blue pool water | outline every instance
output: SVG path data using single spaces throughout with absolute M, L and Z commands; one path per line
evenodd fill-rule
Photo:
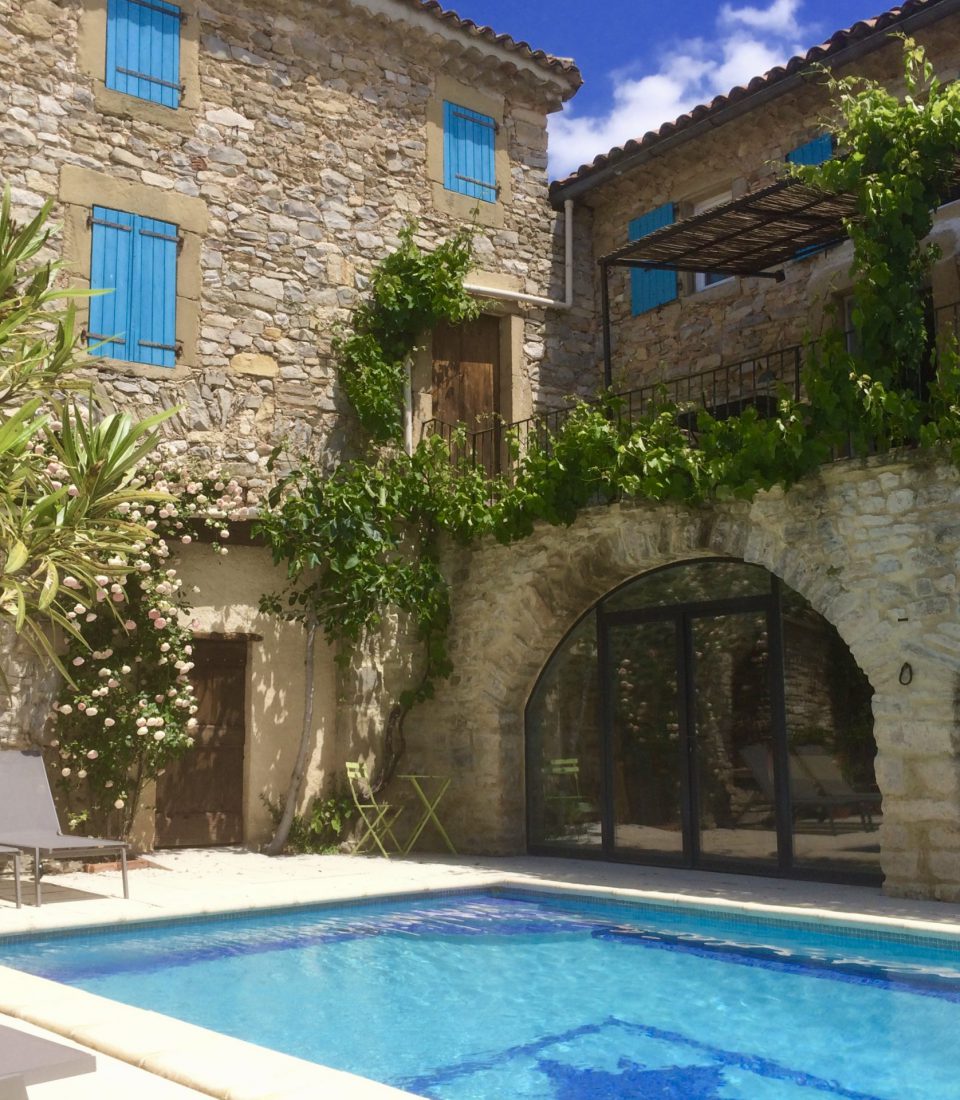
M 587 899 L 543 898 L 517 892 L 182 922 L 118 932 L 0 941 L 0 962 L 311 1060 L 374 1078 L 436 1100 L 828 1100 L 954 1100 L 960 1096 L 960 949 L 945 942 L 897 942 L 807 929 Z

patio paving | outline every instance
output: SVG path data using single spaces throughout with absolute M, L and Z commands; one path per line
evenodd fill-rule
M 810 917 L 825 913 L 844 919 L 926 928 L 960 937 L 960 905 L 885 897 L 876 889 L 550 858 L 460 858 L 432 856 L 391 860 L 340 855 L 271 858 L 238 848 L 166 851 L 149 857 L 151 866 L 130 871 L 131 899 L 123 900 L 119 872 L 85 873 L 79 871 L 45 876 L 42 908 L 33 907 L 31 884 L 25 881 L 23 909 L 14 908 L 12 874 L 0 873 L 0 935 L 357 898 L 436 889 L 481 888 L 498 882 L 560 888 L 582 887 L 659 899 L 674 899 L 760 910 L 785 908 Z M 334 1072 L 144 1013 L 6 969 L 0 981 L 0 1022 L 50 1037 L 85 1040 L 97 1055 L 97 1071 L 81 1077 L 29 1087 L 29 1100 L 121 1100 L 137 1094 L 139 1100 L 185 1100 L 193 1096 L 305 1098 L 316 1095 L 323 1076 Z M 404 1095 L 360 1079 L 336 1075 L 323 1081 L 324 1094 L 347 1100 Z M 148 1050 L 141 1042 L 144 1029 L 152 1031 L 155 1040 Z M 147 1064 L 155 1073 L 134 1067 Z

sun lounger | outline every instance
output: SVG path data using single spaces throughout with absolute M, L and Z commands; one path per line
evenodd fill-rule
M 124 898 L 129 898 L 126 859 L 127 845 L 119 840 L 71 836 L 61 831 L 43 759 L 39 751 L 3 750 L 0 754 L 0 846 L 16 848 L 34 858 L 35 905 L 41 905 L 41 856 L 52 858 L 78 858 L 82 855 L 117 855 L 121 861 Z
M 0 860 L 7 860 L 12 861 L 13 865 L 16 907 L 20 908 L 22 903 L 21 892 L 21 854 L 18 848 L 10 847 L 5 847 L 0 844 Z
M 33 1035 L 15 1027 L 0 1026 L 0 1100 L 27 1098 L 26 1087 L 95 1071 L 96 1067 L 95 1055 L 39 1036 Z

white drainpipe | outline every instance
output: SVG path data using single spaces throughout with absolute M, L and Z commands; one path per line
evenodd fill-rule
M 479 284 L 465 283 L 464 289 L 476 295 L 496 299 L 524 303 L 550 309 L 568 310 L 573 306 L 574 288 L 573 212 L 574 202 L 568 198 L 564 203 L 565 229 L 565 296 L 563 300 L 552 299 L 499 288 L 487 287 Z
M 404 391 L 404 422 L 405 450 L 408 455 L 413 455 L 413 419 L 412 396 L 412 363 L 408 360 L 405 368 Z

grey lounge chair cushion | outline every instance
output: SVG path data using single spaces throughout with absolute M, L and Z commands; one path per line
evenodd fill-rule
M 45 853 L 112 848 L 117 851 L 127 847 L 122 841 L 111 839 L 78 837 L 62 834 L 43 759 L 39 751 L 4 750 L 0 755 L 0 843 L 26 850 L 38 849 Z
M 5 1077 L 19 1078 L 24 1085 L 32 1085 L 94 1071 L 96 1067 L 95 1055 L 10 1027 L 0 1025 L 0 1086 Z M 11 1095 L 18 1096 L 14 1090 Z
M 29 1100 L 23 1078 L 19 1075 L 4 1077 L 0 1077 L 0 1100 Z

